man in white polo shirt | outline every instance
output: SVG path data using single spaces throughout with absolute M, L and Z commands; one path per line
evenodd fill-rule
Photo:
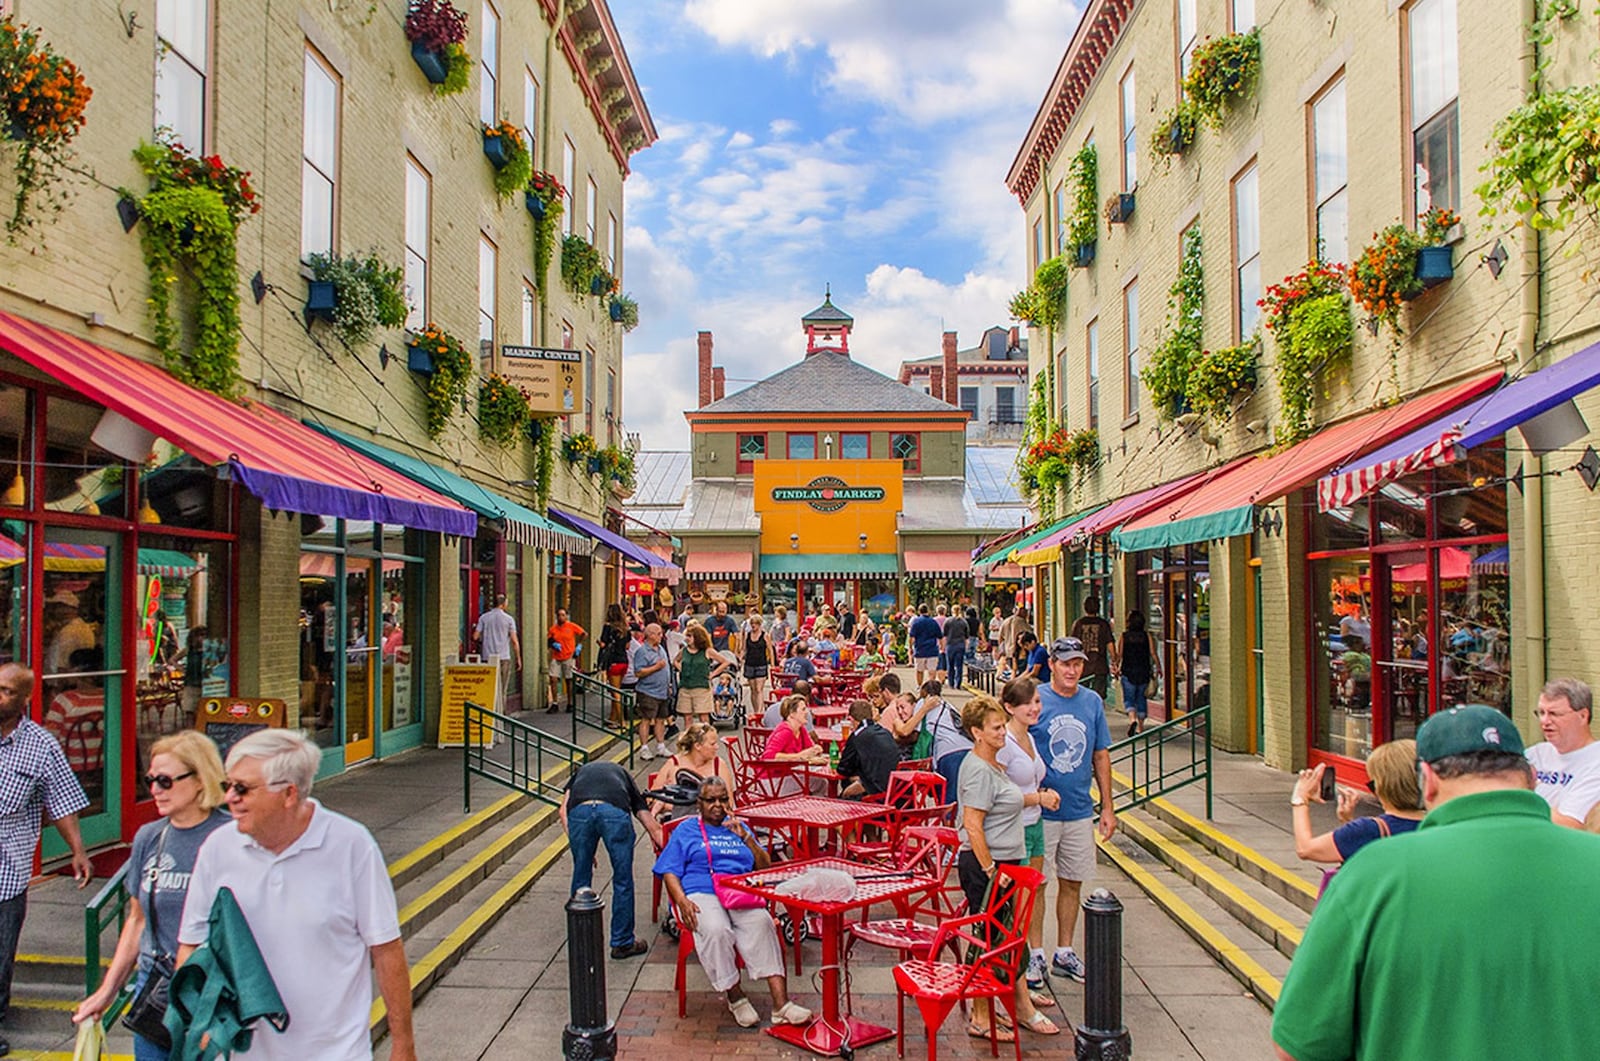
M 308 798 L 321 751 L 299 732 L 266 729 L 240 740 L 227 757 L 226 803 L 235 820 L 209 836 L 196 859 L 179 933 L 179 964 L 207 939 L 211 907 L 219 889 L 227 886 L 238 902 L 291 1019 L 285 1032 L 257 1026 L 250 1050 L 236 1056 L 257 1061 L 367 1061 L 373 1056 L 368 1029 L 374 973 L 387 1010 L 391 1061 L 415 1061 L 410 982 L 393 889 L 379 848 L 366 828 Z
M 1575 678 L 1558 678 L 1547 683 L 1540 694 L 1536 714 L 1545 740 L 1528 748 L 1525 753 L 1535 772 L 1536 792 L 1550 804 L 1554 822 L 1573 828 L 1583 828 L 1587 817 L 1600 801 L 1600 743 L 1591 734 L 1592 692 L 1587 684 Z

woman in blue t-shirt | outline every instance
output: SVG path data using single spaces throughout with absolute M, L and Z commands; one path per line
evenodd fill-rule
M 1365 845 L 1380 838 L 1414 830 L 1425 814 L 1417 781 L 1415 740 L 1407 739 L 1388 742 L 1374 749 L 1367 761 L 1369 786 L 1382 805 L 1383 813 L 1376 817 L 1354 817 L 1359 794 L 1355 789 L 1338 788 L 1338 816 L 1345 825 L 1313 837 L 1308 801 L 1323 802 L 1320 795 L 1321 779 L 1328 765 L 1323 763 L 1300 773 L 1291 800 L 1296 853 L 1303 860 L 1341 865 Z
M 769 867 L 771 859 L 745 824 L 730 816 L 730 791 L 724 779 L 709 776 L 700 786 L 697 816 L 683 819 L 673 831 L 652 868 L 662 879 L 684 929 L 693 935 L 696 955 L 714 989 L 724 993 L 735 1020 L 744 1028 L 758 1024 L 758 1014 L 742 988 L 736 955 L 754 979 L 766 979 L 772 999 L 772 1024 L 803 1025 L 812 1019 L 811 1011 L 788 999 L 783 957 L 774 924 L 764 905 L 732 910 L 722 905 L 715 892 L 713 875 L 736 874 Z
M 232 821 L 223 806 L 224 767 L 214 742 L 192 729 L 160 739 L 151 748 L 150 772 L 143 780 L 150 791 L 161 818 L 140 827 L 132 843 L 127 885 L 130 892 L 127 915 L 113 956 L 100 988 L 80 1003 L 71 1018 L 76 1023 L 98 1018 L 116 999 L 123 986 L 137 969 L 136 994 L 159 957 L 176 958 L 177 938 L 188 885 L 200 847 L 210 833 Z M 166 1061 L 169 1048 L 137 1034 L 133 1036 L 135 1061 Z

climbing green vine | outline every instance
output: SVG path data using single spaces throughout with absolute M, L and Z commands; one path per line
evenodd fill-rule
M 1191 363 L 1202 352 L 1204 295 L 1203 244 L 1198 226 L 1192 226 L 1185 234 L 1179 273 L 1168 293 L 1166 324 L 1169 333 L 1153 352 L 1150 362 L 1141 371 L 1140 376 L 1159 415 L 1167 419 L 1185 411 L 1187 382 Z
M 1095 242 L 1097 238 L 1099 207 L 1097 175 L 1097 152 L 1094 143 L 1086 143 L 1079 150 L 1069 165 L 1067 177 L 1073 188 L 1073 208 L 1069 224 L 1067 240 L 1070 246 L 1080 248 Z

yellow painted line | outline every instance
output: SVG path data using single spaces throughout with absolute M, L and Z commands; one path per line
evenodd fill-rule
M 19 954 L 16 959 L 16 963 L 23 963 L 39 965 L 71 966 L 81 969 L 84 964 L 83 956 L 75 957 L 51 955 L 27 954 Z M 110 958 L 103 958 L 100 963 L 104 967 L 109 966 Z
M 14 994 L 10 1002 L 10 1006 L 23 1009 L 61 1011 L 70 1013 L 76 1010 L 78 1004 L 75 1000 L 20 997 Z
M 527 798 L 522 793 L 512 792 L 483 810 L 441 833 L 389 864 L 388 869 L 391 878 L 395 878 L 423 861 L 430 861 L 435 852 L 453 847 L 458 840 L 474 832 L 503 813 L 511 806 Z
M 1110 843 L 1102 842 L 1099 849 L 1154 901 L 1179 923 L 1182 928 L 1270 1008 L 1275 1006 L 1281 989 L 1281 982 L 1245 951 L 1235 944 L 1156 878 Z
M 74 1054 L 69 1052 L 51 1051 L 33 1053 L 17 1052 L 11 1053 L 10 1057 L 19 1061 L 74 1061 Z M 100 1056 L 101 1061 L 134 1061 L 134 1056 L 103 1053 Z
M 1221 897 L 1260 922 L 1278 937 L 1298 948 L 1302 935 L 1302 930 L 1261 903 L 1215 871 L 1138 820 L 1128 816 L 1119 820 L 1119 824 L 1133 837 L 1143 845 L 1154 845 L 1167 854 L 1163 861 L 1169 859 L 1180 864 L 1187 872 L 1179 875 L 1193 874 L 1192 881 L 1216 898 Z
M 1243 860 L 1251 863 L 1314 901 L 1317 896 L 1317 887 L 1304 878 L 1288 870 L 1278 863 L 1216 828 L 1209 823 L 1190 814 L 1166 799 L 1159 797 L 1148 802 L 1182 821 L 1185 827 L 1203 834 L 1217 844 L 1230 850 Z M 1113 770 L 1113 781 L 1131 791 L 1135 790 L 1131 779 Z

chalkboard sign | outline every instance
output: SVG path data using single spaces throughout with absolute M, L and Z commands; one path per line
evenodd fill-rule
M 271 728 L 282 728 L 286 723 L 286 703 L 280 699 L 211 697 L 203 700 L 197 713 L 197 728 L 216 743 L 224 760 L 232 747 L 249 734 Z

